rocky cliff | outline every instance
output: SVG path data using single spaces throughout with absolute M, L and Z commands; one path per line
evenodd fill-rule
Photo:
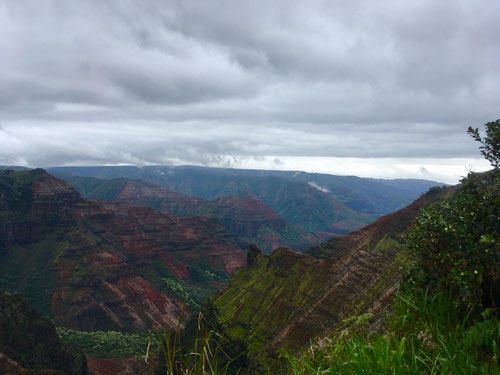
M 44 315 L 52 317 L 57 324 L 80 330 L 142 330 L 175 325 L 184 300 L 197 304 L 227 280 L 230 273 L 244 264 L 244 249 L 247 245 L 227 231 L 214 219 L 167 216 L 147 207 L 132 207 L 125 203 L 87 201 L 63 181 L 48 174 L 41 169 L 26 171 L 0 171 L 0 286 L 12 291 L 22 292 L 37 310 Z

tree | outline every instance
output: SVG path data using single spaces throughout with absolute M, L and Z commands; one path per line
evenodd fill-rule
M 467 131 L 474 139 L 482 144 L 480 147 L 481 152 L 485 158 L 489 161 L 495 169 L 499 169 L 500 159 L 500 119 L 493 122 L 489 122 L 485 124 L 486 130 L 486 136 L 483 140 L 480 135 L 478 128 L 474 129 L 470 125 Z

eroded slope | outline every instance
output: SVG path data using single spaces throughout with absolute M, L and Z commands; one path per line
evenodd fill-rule
M 142 330 L 175 325 L 184 300 L 200 304 L 208 294 L 220 287 L 232 272 L 244 263 L 244 242 L 226 232 L 222 226 L 212 219 L 167 216 L 146 207 L 133 207 L 124 203 L 86 201 L 65 182 L 39 169 L 21 172 L 0 171 L 0 286 L 25 294 L 29 302 L 41 313 L 54 319 L 56 323 L 73 329 L 94 330 Z

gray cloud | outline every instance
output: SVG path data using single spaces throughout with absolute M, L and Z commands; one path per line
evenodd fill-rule
M 0 121 L 6 131 L 0 132 L 0 163 L 36 165 L 138 163 L 190 163 L 220 165 L 259 164 L 264 156 L 280 162 L 282 157 L 431 158 L 477 157 L 477 148 L 464 132 L 468 125 L 478 126 L 499 117 L 500 87 L 500 27 L 497 20 L 500 3 L 493 0 L 474 3 L 467 1 L 374 2 L 288 1 L 140 1 L 14 1 L 0 0 Z

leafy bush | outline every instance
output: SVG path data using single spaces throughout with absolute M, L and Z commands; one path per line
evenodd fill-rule
M 497 169 L 500 163 L 500 119 L 493 122 L 489 122 L 485 124 L 486 132 L 486 136 L 484 139 L 480 136 L 478 128 L 474 129 L 471 127 L 468 128 L 468 133 L 477 141 L 481 143 L 480 150 L 484 157 L 490 162 L 493 167 Z
M 444 289 L 452 291 L 456 297 L 468 302 L 471 306 L 481 303 L 486 307 L 499 307 L 500 303 L 500 174 L 498 167 L 498 147 L 500 132 L 500 120 L 486 124 L 489 136 L 497 135 L 495 140 L 487 136 L 483 142 L 477 131 L 473 131 L 474 138 L 483 143 L 483 153 L 494 166 L 493 170 L 482 175 L 471 173 L 461 181 L 460 192 L 454 201 L 439 203 L 425 209 L 406 234 L 406 240 L 416 261 L 415 265 L 410 271 L 408 281 L 416 287 L 425 288 L 430 287 L 439 290 Z
M 198 312 L 201 306 L 192 298 L 189 292 L 183 285 L 183 284 L 173 277 L 171 278 L 162 278 L 166 285 L 169 290 L 173 293 L 179 298 L 188 303 L 191 309 Z

